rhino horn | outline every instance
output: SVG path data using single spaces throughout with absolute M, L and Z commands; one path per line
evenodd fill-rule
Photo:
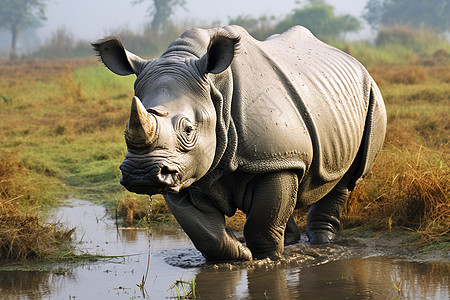
M 131 110 L 130 117 L 125 134 L 125 138 L 127 143 L 133 146 L 140 147 L 150 146 L 156 138 L 157 130 L 157 122 L 156 118 L 152 114 L 148 113 L 139 98 L 135 96 L 132 100 Z

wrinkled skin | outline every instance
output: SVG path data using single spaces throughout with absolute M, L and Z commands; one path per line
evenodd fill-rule
M 122 172 L 121 182 L 129 191 L 150 195 L 162 193 L 172 213 L 198 249 L 210 261 L 246 260 L 281 257 L 285 244 L 298 242 L 300 234 L 292 215 L 294 209 L 303 205 L 311 205 L 307 221 L 307 234 L 312 244 L 331 243 L 339 228 L 341 211 L 351 190 L 370 170 L 383 144 L 386 127 L 386 113 L 381 95 L 375 83 L 363 66 L 350 56 L 317 40 L 307 29 L 297 26 L 280 35 L 275 35 L 262 42 L 254 39 L 243 29 L 235 25 L 222 28 L 189 30 L 173 42 L 161 57 L 147 61 L 126 50 L 118 37 L 109 37 L 92 44 L 108 69 L 119 75 L 136 74 L 135 93 L 125 134 L 128 152 L 120 168 Z M 244 229 L 245 245 L 239 241 L 225 227 L 225 215 L 232 216 L 238 208 L 248 215 Z

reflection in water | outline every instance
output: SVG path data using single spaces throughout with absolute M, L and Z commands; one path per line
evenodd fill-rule
M 325 247 L 314 247 L 303 245 L 296 247 L 297 256 L 281 264 L 276 265 L 269 263 L 241 263 L 217 265 L 206 264 L 202 257 L 193 247 L 190 241 L 178 227 L 153 227 L 150 236 L 147 230 L 117 229 L 112 222 L 104 216 L 104 209 L 84 201 L 73 201 L 71 207 L 61 207 L 57 216 L 72 226 L 78 226 L 77 239 L 84 250 L 94 254 L 125 255 L 120 258 L 104 261 L 90 262 L 74 265 L 61 265 L 50 271 L 45 272 L 27 271 L 0 271 L 0 299 L 72 299 L 131 299 L 143 298 L 142 294 L 137 286 L 145 273 L 147 262 L 149 237 L 151 241 L 151 262 L 146 287 L 150 299 L 163 299 L 172 295 L 168 289 L 177 280 L 190 280 L 195 277 L 199 294 L 202 299 L 328 299 L 332 298 L 343 299 L 450 299 L 450 264 L 446 262 L 412 262 L 398 258 L 379 256 L 365 257 L 350 247 L 329 246 Z M 341 251 L 352 253 L 354 258 L 342 259 Z
M 2 291 L 2 299 L 15 299 L 15 295 L 20 295 L 25 291 L 29 291 L 29 297 L 32 299 L 39 299 L 45 296 L 50 294 L 50 290 L 52 278 L 48 273 L 38 272 L 39 271 L 33 272 L 11 271 L 9 272 L 0 272 L 0 291 Z
M 138 231 L 133 229 L 121 229 L 120 232 L 127 243 L 129 243 L 136 242 L 138 238 Z
M 291 273 L 293 270 L 276 269 L 274 270 L 252 270 L 247 273 L 248 288 L 248 292 L 251 298 L 254 299 L 263 295 L 270 298 L 277 297 L 280 299 L 295 299 L 295 290 L 288 286 L 289 282 L 287 279 L 287 273 Z M 268 276 L 273 277 L 273 280 L 266 280 Z
M 328 299 L 329 293 L 334 291 L 339 294 L 341 298 L 350 299 L 394 299 L 399 296 L 408 299 L 446 299 L 450 296 L 448 275 L 450 270 L 448 263 L 421 263 L 398 260 L 393 258 L 377 257 L 370 257 L 330 262 L 323 265 L 300 270 L 298 279 L 299 285 L 298 294 L 299 298 L 310 296 L 315 292 L 318 299 Z M 434 286 L 429 286 L 430 282 L 434 282 Z M 439 286 L 444 288 L 440 291 Z M 431 272 L 432 268 L 436 272 Z
M 208 268 L 201 268 L 196 276 L 196 282 L 198 286 L 198 293 L 202 296 L 226 295 L 234 299 L 287 299 L 330 299 L 331 295 L 335 299 L 449 299 L 450 295 L 449 280 L 450 264 L 443 262 L 430 262 L 422 263 L 406 261 L 388 257 L 369 257 L 335 261 L 315 266 L 287 268 L 247 269 L 213 271 Z

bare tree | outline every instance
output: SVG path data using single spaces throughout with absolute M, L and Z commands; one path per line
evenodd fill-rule
M 152 19 L 151 24 L 151 29 L 156 33 L 160 33 L 167 24 L 170 18 L 174 13 L 176 8 L 179 7 L 185 8 L 186 0 L 136 0 L 132 3 L 137 4 L 145 2 L 152 2 L 148 9 L 149 14 Z
M 46 0 L 0 0 L 0 28 L 5 28 L 11 32 L 11 42 L 10 59 L 17 57 L 17 40 L 20 32 L 28 27 L 38 26 L 40 20 L 46 20 L 45 11 L 46 6 L 45 3 Z

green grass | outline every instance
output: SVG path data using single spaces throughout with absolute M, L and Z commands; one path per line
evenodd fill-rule
M 0 125 L 3 133 L 0 137 L 2 143 L 0 149 L 18 149 L 20 157 L 29 170 L 38 177 L 55 179 L 69 188 L 62 192 L 69 192 L 84 198 L 95 198 L 99 194 L 113 194 L 120 191 L 120 187 L 117 183 L 119 176 L 118 167 L 126 150 L 122 137 L 127 118 L 128 108 L 133 94 L 132 83 L 135 78 L 115 76 L 103 67 L 93 62 L 81 67 L 67 66 L 61 70 L 54 66 L 60 61 L 47 61 L 50 70 L 55 69 L 53 76 L 46 78 L 37 78 L 24 72 L 3 83 L 2 92 L 11 101 L 2 103 L 0 116 L 6 121 Z M 20 80 L 21 75 L 28 81 L 24 88 L 17 88 L 16 81 Z M 34 73 L 33 66 L 29 66 L 30 73 Z M 8 89 L 11 85 L 15 89 Z
M 8 63 L 0 64 L 0 89 L 1 99 L 7 99 L 0 102 L 0 203 L 0 219 L 5 222 L 0 229 L 0 257 L 19 260 L 28 258 L 51 259 L 56 255 L 71 256 L 64 252 L 70 239 L 71 231 L 44 223 L 36 214 L 46 207 L 58 204 L 61 199 L 72 197 L 96 200 L 114 209 L 121 197 L 129 197 L 128 193 L 123 192 L 118 182 L 120 175 L 118 167 L 126 151 L 123 141 L 123 131 L 127 121 L 130 102 L 133 92 L 132 77 L 121 77 L 115 76 L 93 60 L 20 61 L 13 65 Z M 33 243 L 37 236 L 40 237 L 38 244 Z
M 168 288 L 171 290 L 174 295 L 173 299 L 196 299 L 196 283 L 195 278 L 190 281 L 178 280 Z
M 450 44 L 445 36 L 430 29 L 416 29 L 406 26 L 394 26 L 381 29 L 378 33 L 376 40 L 374 42 L 360 41 L 350 43 L 340 42 L 335 43 L 334 46 L 338 47 L 356 58 L 365 66 L 369 68 L 381 65 L 403 65 L 421 61 L 427 64 L 440 65 L 449 63 Z

